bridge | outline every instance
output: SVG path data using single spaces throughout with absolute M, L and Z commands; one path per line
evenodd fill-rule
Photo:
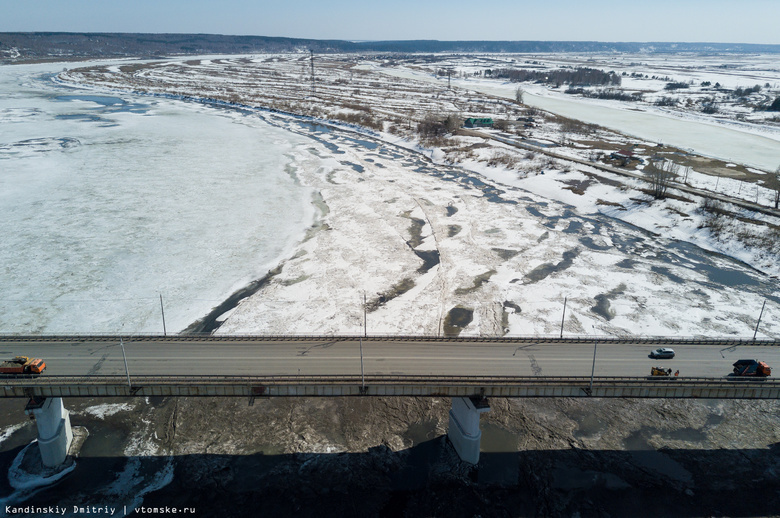
M 221 396 L 247 398 L 250 404 L 258 397 L 416 396 L 453 398 L 449 436 L 463 459 L 475 463 L 479 455 L 479 414 L 489 409 L 488 397 L 579 397 L 780 399 L 780 382 L 773 378 L 731 376 L 732 364 L 738 359 L 755 358 L 776 366 L 780 365 L 780 341 L 743 339 L 572 337 L 561 338 L 533 337 L 303 336 L 124 335 L 40 336 L 0 335 L 0 354 L 10 357 L 21 355 L 45 359 L 48 368 L 41 376 L 6 376 L 0 379 L 0 398 L 29 398 L 27 412 L 37 417 L 41 452 L 49 466 L 64 462 L 71 427 L 61 397 Z M 674 360 L 655 360 L 648 357 L 651 350 L 669 346 L 677 351 Z M 680 376 L 650 376 L 651 366 L 673 368 Z

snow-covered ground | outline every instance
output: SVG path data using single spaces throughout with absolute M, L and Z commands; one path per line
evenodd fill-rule
M 518 86 L 524 91 L 523 101 L 528 105 L 570 118 L 605 127 L 646 140 L 668 144 L 700 154 L 753 166 L 766 171 L 774 171 L 780 164 L 780 127 L 740 124 L 733 122 L 726 124 L 716 119 L 686 112 L 672 112 L 649 105 L 638 108 L 636 103 L 625 103 L 588 99 L 565 94 L 561 89 L 552 89 L 544 85 L 529 83 L 515 83 L 486 78 L 468 76 L 464 78 L 450 78 L 452 84 L 464 89 L 507 99 L 515 99 Z M 375 70 L 393 77 L 429 82 L 433 84 L 446 85 L 449 78 L 435 76 L 428 71 L 399 67 L 380 67 L 376 63 L 366 62 L 362 66 L 368 70 Z M 466 67 L 468 72 L 475 67 Z
M 558 333 L 564 298 L 568 298 L 565 334 L 710 335 L 751 336 L 764 297 L 772 297 L 770 307 L 777 308 L 776 280 L 730 259 L 670 238 L 685 238 L 698 231 L 694 222 L 675 230 L 669 237 L 657 236 L 617 220 L 624 213 L 599 204 L 600 199 L 624 201 L 641 194 L 597 183 L 582 196 L 564 189 L 565 183 L 583 175 L 579 172 L 538 174 L 521 178 L 514 171 L 466 163 L 463 169 L 433 163 L 407 148 L 409 144 L 384 134 L 387 143 L 333 131 L 321 136 L 333 154 L 323 168 L 301 172 L 301 180 L 321 193 L 327 209 L 321 218 L 322 230 L 305 242 L 266 288 L 241 304 L 219 331 L 225 333 L 362 333 L 364 291 L 371 308 L 384 295 L 387 300 L 367 315 L 369 334 L 401 333 L 442 334 L 448 312 L 459 306 L 474 311 L 473 320 L 462 333 L 482 335 Z M 665 204 L 643 209 L 639 203 L 632 211 L 644 226 L 653 217 L 657 227 L 674 223 Z M 762 336 L 775 336 L 780 327 L 776 308 L 766 314 L 761 327 Z M 441 262 L 425 271 L 416 251 L 437 250 Z M 289 121 L 287 126 L 296 132 L 297 122 Z

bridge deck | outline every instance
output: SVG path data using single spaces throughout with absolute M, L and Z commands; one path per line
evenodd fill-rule
M 773 378 L 737 378 L 730 375 L 732 362 L 742 358 L 758 358 L 780 369 L 780 340 L 670 338 L 518 337 L 434 337 L 274 336 L 150 335 L 118 336 L 0 336 L 0 350 L 9 357 L 20 355 L 44 358 L 48 366 L 45 374 L 34 378 L 7 376 L 0 378 L 0 397 L 59 396 L 69 397 L 196 396 L 269 397 L 282 396 L 388 396 L 587 397 L 780 399 L 780 382 Z M 657 347 L 673 347 L 678 355 L 672 360 L 652 360 L 647 354 Z M 680 371 L 680 377 L 649 377 L 651 365 Z

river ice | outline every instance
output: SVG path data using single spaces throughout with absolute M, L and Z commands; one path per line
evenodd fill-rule
M 47 78 L 59 65 L 0 67 L 0 233 L 3 237 L 0 252 L 0 332 L 163 332 L 160 298 L 162 294 L 168 331 L 179 331 L 203 315 L 237 289 L 273 268 L 302 236 L 313 215 L 310 190 L 300 185 L 294 176 L 295 165 L 309 141 L 238 113 L 173 101 L 101 94 L 56 85 Z M 306 161 L 317 160 L 306 153 Z

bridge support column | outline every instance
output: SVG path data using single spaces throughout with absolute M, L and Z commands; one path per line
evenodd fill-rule
M 487 399 L 476 397 L 458 397 L 452 399 L 452 407 L 449 413 L 449 420 L 448 437 L 462 460 L 476 465 L 479 460 L 481 433 L 479 426 L 480 414 L 490 410 Z
M 30 399 L 25 409 L 26 414 L 34 416 L 38 431 L 38 442 L 42 463 L 48 467 L 56 467 L 64 462 L 73 438 L 69 415 L 60 397 L 54 398 L 34 398 Z

